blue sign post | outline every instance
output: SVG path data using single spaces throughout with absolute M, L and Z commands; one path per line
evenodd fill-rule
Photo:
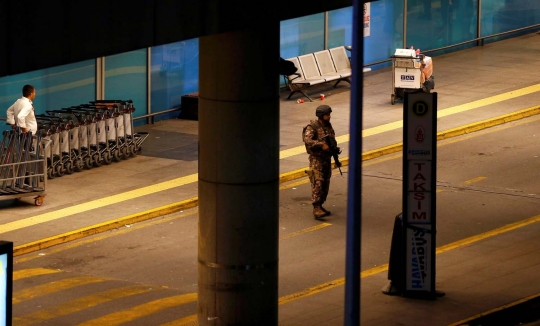
M 13 273 L 13 242 L 0 241 L 0 326 L 12 326 L 12 295 Z

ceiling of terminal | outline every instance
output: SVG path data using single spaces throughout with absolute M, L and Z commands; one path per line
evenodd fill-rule
M 269 23 L 346 7 L 352 5 L 353 0 L 301 0 L 289 1 L 285 0 L 269 1 L 221 0 L 141 0 L 119 1 L 104 0 L 36 1 L 2 0 L 0 4 L 0 76 L 11 75 L 149 47 L 219 33 L 248 28 L 270 28 Z

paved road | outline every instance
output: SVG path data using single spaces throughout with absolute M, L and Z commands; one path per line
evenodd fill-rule
M 16 258 L 14 290 L 14 309 L 15 325 L 28 325 L 47 320 L 50 325 L 113 325 L 127 322 L 131 325 L 160 325 L 174 321 L 178 324 L 191 322 L 196 311 L 197 271 L 197 208 L 145 222 Z M 437 247 L 442 246 L 538 215 L 540 211 L 540 117 L 533 117 L 471 134 L 439 142 L 437 216 L 438 220 Z M 302 291 L 314 293 L 313 287 L 329 282 L 342 283 L 344 268 L 347 184 L 345 176 L 334 175 L 326 208 L 334 213 L 325 223 L 314 220 L 311 213 L 309 184 L 304 180 L 283 184 L 280 193 L 280 280 L 279 295 L 284 306 L 289 302 L 285 296 Z M 363 170 L 363 208 L 362 269 L 378 275 L 386 273 L 384 266 L 388 261 L 393 218 L 401 209 L 401 155 L 391 155 L 365 162 Z M 280 309 L 280 324 L 291 325 L 297 316 L 289 309 Z M 367 319 L 376 312 L 363 302 L 362 319 Z M 456 315 L 447 319 L 447 324 L 468 316 Z M 452 290 L 441 284 L 439 289 L 451 294 Z M 486 301 L 485 311 L 493 308 Z M 370 283 L 370 277 L 362 281 Z

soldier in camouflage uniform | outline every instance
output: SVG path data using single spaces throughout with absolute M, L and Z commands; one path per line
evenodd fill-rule
M 335 139 L 335 133 L 330 122 L 330 114 L 332 111 L 328 105 L 319 105 L 316 110 L 317 120 L 313 120 L 304 128 L 303 135 L 303 140 L 305 144 L 306 150 L 309 155 L 310 169 L 306 171 L 310 179 L 312 188 L 312 203 L 314 208 L 313 212 L 315 219 L 320 219 L 331 214 L 331 212 L 326 210 L 322 205 L 326 200 L 328 193 L 332 171 L 331 160 L 332 156 L 330 148 L 323 138 L 324 136 L 329 135 L 333 145 L 337 147 L 337 143 Z

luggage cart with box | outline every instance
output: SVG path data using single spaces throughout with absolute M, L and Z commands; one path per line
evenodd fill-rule
M 404 99 L 404 93 L 409 90 L 414 90 L 421 89 L 426 92 L 430 92 L 434 87 L 433 65 L 432 58 L 418 52 L 413 49 L 397 49 L 392 57 L 392 85 L 391 104 L 394 105 L 396 100 L 400 99 Z

